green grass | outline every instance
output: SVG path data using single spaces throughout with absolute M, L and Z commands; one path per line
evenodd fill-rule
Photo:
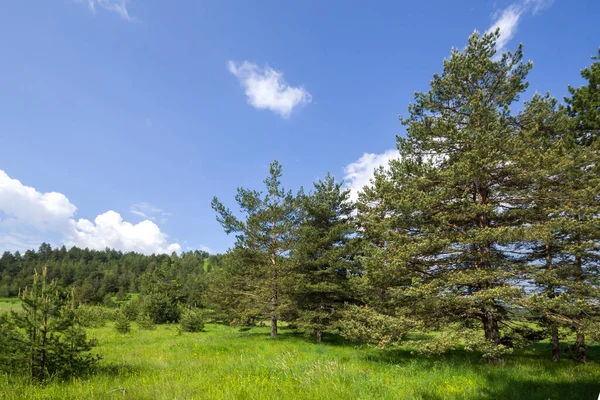
M 134 324 L 134 331 L 126 336 L 115 333 L 111 326 L 89 330 L 90 336 L 98 339 L 100 344 L 96 351 L 104 357 L 94 374 L 67 382 L 52 382 L 45 387 L 29 386 L 20 378 L 0 375 L 0 399 L 292 399 L 596 399 L 600 390 L 600 366 L 596 360 L 600 359 L 600 349 L 593 346 L 590 350 L 592 360 L 587 366 L 578 366 L 565 353 L 565 359 L 556 365 L 546 360 L 548 348 L 543 344 L 510 357 L 505 367 L 488 366 L 477 355 L 458 352 L 444 356 L 428 358 L 412 355 L 404 349 L 382 352 L 378 350 L 346 343 L 334 337 L 326 337 L 327 343 L 319 346 L 293 331 L 284 329 L 276 341 L 268 338 L 268 328 L 257 328 L 244 333 L 219 325 L 208 325 L 204 333 L 178 334 L 176 326 L 160 326 L 154 331 L 137 330 Z
M 7 312 L 11 310 L 16 310 L 21 309 L 21 307 L 20 302 L 18 298 L 4 298 L 0 297 L 0 314 Z

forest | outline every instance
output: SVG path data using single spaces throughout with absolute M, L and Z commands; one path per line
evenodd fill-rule
M 278 398 L 301 395 L 302 385 L 309 383 L 305 398 L 508 398 L 528 392 L 527 398 L 593 398 L 600 390 L 600 58 L 600 50 L 581 74 L 586 84 L 568 88 L 569 95 L 562 100 L 540 92 L 523 101 L 533 63 L 525 60 L 522 45 L 515 52 L 496 53 L 497 32 L 471 35 L 465 48 L 452 50 L 427 92 L 417 92 L 401 122 L 407 135 L 395 137 L 399 157 L 379 169 L 354 202 L 346 185 L 329 174 L 309 188 L 284 189 L 282 164 L 273 160 L 263 188 L 239 188 L 234 200 L 214 198 L 211 205 L 225 232 L 235 237 L 235 244 L 225 254 L 211 255 L 202 251 L 150 255 L 41 245 L 37 250 L 4 253 L 0 259 L 0 299 L 11 305 L 0 319 L 0 391 L 3 384 L 14 386 L 5 397 L 31 396 L 104 398 L 105 394 L 142 398 Z M 172 392 L 138 392 L 135 381 L 145 370 L 123 372 L 125 358 L 104 354 L 110 344 L 124 353 L 129 346 L 142 346 L 142 335 L 156 347 L 167 337 L 175 343 L 161 354 L 178 368 L 188 368 L 171 358 L 180 351 L 228 366 L 228 383 L 218 386 L 225 375 L 204 371 L 210 383 L 199 393 L 184 385 Z M 273 361 L 255 358 L 253 364 L 273 369 L 266 378 L 243 358 L 261 355 Z M 103 392 L 93 392 L 84 382 L 103 374 Z M 325 379 L 303 381 L 312 368 Z M 392 382 L 411 375 L 416 383 Z M 521 386 L 503 387 L 524 377 Z M 124 388 L 109 386 L 122 379 Z M 376 358 L 375 366 L 361 364 Z

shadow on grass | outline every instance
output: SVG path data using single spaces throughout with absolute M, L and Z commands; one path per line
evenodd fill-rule
M 591 381 L 581 382 L 534 382 L 523 380 L 509 380 L 497 382 L 492 381 L 488 382 L 488 386 L 478 398 L 482 399 L 507 400 L 517 400 L 521 399 L 534 400 L 558 400 L 562 399 L 577 400 L 596 400 L 600 391 L 600 383 Z M 425 400 L 444 400 L 448 398 L 447 395 L 424 392 L 417 394 L 418 398 Z
M 486 398 L 495 399 L 508 399 L 512 400 L 517 399 L 567 399 L 571 400 L 586 399 L 597 399 L 600 392 L 600 382 L 597 377 L 590 376 L 580 377 L 575 381 L 542 382 L 523 379 L 508 379 L 500 374 L 487 376 L 487 388 L 484 390 Z
M 126 363 L 101 363 L 96 366 L 90 371 L 90 375 L 101 376 L 105 376 L 110 378 L 123 377 L 142 374 L 146 369 L 137 365 L 133 365 Z
M 460 375 L 461 371 L 478 376 L 486 383 L 477 398 L 514 400 L 519 399 L 598 399 L 600 392 L 600 368 L 596 361 L 600 349 L 598 345 L 589 346 L 588 356 L 591 361 L 588 365 L 578 365 L 572 357 L 565 353 L 559 363 L 553 363 L 550 359 L 549 347 L 542 343 L 519 351 L 508 357 L 505 367 L 488 365 L 479 353 L 457 350 L 434 356 L 424 356 L 403 348 L 365 353 L 364 359 L 373 363 L 415 367 L 411 364 L 416 363 L 418 369 L 434 375 L 434 369 L 446 369 Z M 429 400 L 445 399 L 450 396 L 433 393 L 425 387 L 417 397 Z

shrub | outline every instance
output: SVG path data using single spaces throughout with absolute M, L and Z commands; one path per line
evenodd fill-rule
M 107 293 L 103 298 L 102 305 L 109 308 L 113 308 L 117 307 L 117 303 L 114 300 L 111 294 Z
M 80 305 L 76 311 L 76 315 L 79 322 L 82 326 L 95 328 L 105 326 L 106 322 L 114 320 L 116 316 L 115 314 L 115 310 L 100 306 Z
M 152 319 L 149 314 L 145 314 L 141 313 L 137 319 L 136 322 L 140 329 L 147 330 L 151 330 L 155 329 L 155 325 Z
M 116 297 L 119 302 L 123 302 L 128 301 L 130 297 L 123 287 L 121 287 L 118 292 Z
M 177 302 L 176 299 L 170 297 L 166 294 L 157 292 L 158 293 L 153 293 L 143 296 L 141 312 L 149 315 L 155 324 L 176 323 L 180 320 L 181 315 L 181 311 Z
M 117 332 L 123 334 L 129 333 L 130 331 L 131 326 L 130 321 L 127 317 L 123 312 L 118 312 L 117 315 L 115 322 L 115 326 L 114 327 Z
M 136 320 L 137 318 L 140 314 L 141 306 L 139 300 L 131 300 L 121 304 L 120 311 L 130 320 Z
M 197 310 L 187 309 L 182 314 L 180 322 L 181 330 L 185 332 L 199 332 L 203 330 L 204 326 L 204 319 L 201 311 Z

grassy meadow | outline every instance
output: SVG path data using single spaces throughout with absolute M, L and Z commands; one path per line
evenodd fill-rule
M 17 298 L 6 298 L 0 297 L 0 314 L 7 312 L 11 310 L 17 310 L 21 309 L 21 304 L 19 299 Z
M 324 345 L 315 345 L 309 339 L 291 330 L 283 329 L 278 339 L 269 339 L 268 328 L 256 328 L 244 333 L 221 325 L 208 324 L 203 333 L 180 333 L 175 325 L 162 325 L 151 331 L 138 330 L 134 323 L 132 332 L 125 335 L 117 334 L 109 323 L 106 327 L 89 329 L 89 335 L 100 342 L 95 351 L 104 357 L 93 374 L 66 382 L 51 382 L 45 386 L 30 386 L 19 377 L 0 375 L 0 399 L 397 399 L 596 399 L 600 390 L 600 348 L 591 346 L 589 365 L 579 367 L 565 352 L 563 361 L 556 365 L 547 360 L 547 346 L 542 344 L 509 357 L 505 367 L 487 365 L 476 355 L 462 352 L 436 357 L 416 356 L 404 349 L 382 351 L 349 343 L 327 335 Z

